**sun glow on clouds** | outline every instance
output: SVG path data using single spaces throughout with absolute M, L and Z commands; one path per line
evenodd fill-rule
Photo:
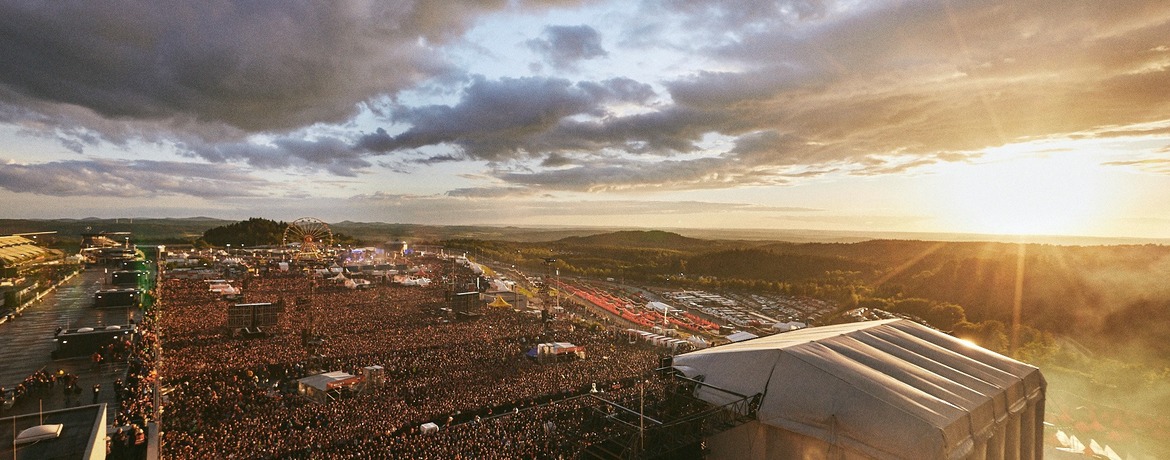
M 1114 204 L 1114 176 L 1106 174 L 1098 151 L 1054 148 L 1050 143 L 1022 143 L 987 149 L 983 157 L 971 163 L 950 163 L 934 167 L 935 178 L 930 185 L 936 189 L 923 191 L 938 209 L 937 214 L 944 225 L 958 231 L 989 234 L 1050 235 L 1078 235 L 1093 234 Z

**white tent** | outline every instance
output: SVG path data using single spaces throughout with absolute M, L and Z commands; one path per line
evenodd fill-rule
M 677 311 L 678 310 L 665 303 L 654 301 L 652 301 L 647 303 L 645 307 L 648 309 L 656 311 L 660 313 L 667 314 L 673 310 Z
M 749 332 L 743 331 L 739 331 L 724 337 L 728 340 L 732 342 L 740 342 L 744 341 L 758 338 L 758 336 Z
M 1037 368 L 975 346 L 908 320 L 882 320 L 805 329 L 698 351 L 674 357 L 674 367 L 693 379 L 702 376 L 703 382 L 748 396 L 763 394 L 756 420 L 708 438 L 712 459 L 839 458 L 844 459 L 1034 459 L 1042 457 L 1045 381 Z M 732 401 L 732 395 L 700 386 L 695 396 L 721 406 Z
M 310 387 L 320 391 L 324 391 L 331 389 L 331 385 L 346 381 L 356 377 L 344 371 L 335 371 L 309 376 L 298 380 L 298 384 L 303 387 Z
M 334 371 L 305 377 L 298 380 L 298 393 L 318 402 L 324 402 L 331 398 L 328 393 L 331 391 L 336 391 L 343 387 L 352 386 L 360 382 L 360 379 L 353 375 L 343 371 Z
M 696 348 L 705 348 L 710 345 L 705 339 L 697 335 L 693 335 L 686 340 Z
M 779 332 L 786 332 L 806 328 L 808 324 L 800 322 L 791 321 L 789 322 L 779 322 L 772 325 L 772 329 Z

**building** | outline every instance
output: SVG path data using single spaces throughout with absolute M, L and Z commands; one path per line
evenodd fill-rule
M 0 310 L 15 309 L 55 283 L 65 276 L 67 272 L 71 273 L 77 269 L 76 264 L 69 264 L 61 251 L 40 247 L 32 240 L 21 236 L 13 235 L 11 236 L 0 236 L 0 291 L 3 295 L 3 301 L 0 305 Z
M 59 460 L 100 460 L 106 458 L 107 414 L 107 404 L 90 405 L 46 412 L 39 414 L 35 413 L 0 419 L 0 458 L 20 460 L 48 459 Z M 39 440 L 23 441 L 18 439 L 22 432 L 29 436 L 37 431 L 37 427 L 41 427 Z
M 131 246 L 129 240 L 130 232 L 98 232 L 82 234 L 81 252 L 86 258 L 87 262 L 93 264 L 120 267 L 123 262 L 135 259 L 135 250 Z
M 344 390 L 353 388 L 363 382 L 363 378 L 341 371 L 333 371 L 298 379 L 298 393 L 318 403 L 324 403 L 341 397 Z
M 393 241 L 388 241 L 383 245 L 386 252 L 398 255 L 403 255 L 407 254 L 409 250 L 409 246 L 406 241 L 398 240 Z

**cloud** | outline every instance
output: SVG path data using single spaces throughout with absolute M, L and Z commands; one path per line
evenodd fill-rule
M 125 148 L 148 145 L 218 162 L 244 162 L 253 167 L 318 169 L 350 177 L 373 165 L 353 148 L 353 141 L 342 135 L 324 139 L 305 135 L 310 127 L 351 121 L 369 102 L 396 95 L 427 80 L 450 83 L 461 79 L 464 71 L 446 63 L 439 47 L 458 40 L 479 16 L 506 8 L 505 0 L 462 2 L 288 2 L 278 1 L 193 3 L 167 0 L 145 3 L 114 0 L 100 5 L 83 2 L 7 3 L 0 7 L 0 123 L 16 126 L 22 135 L 54 140 L 77 154 L 106 143 Z M 251 140 L 257 132 L 275 140 L 258 143 Z
M 899 174 L 936 162 L 965 161 L 985 148 L 1042 137 L 1157 120 L 1170 110 L 1170 102 L 1154 94 L 1170 84 L 1170 71 L 1154 64 L 1170 59 L 1161 42 L 1170 32 L 1170 10 L 1127 3 L 1114 10 L 1075 1 L 1070 11 L 1048 2 L 997 7 L 978 2 L 917 5 L 894 3 L 845 4 L 831 1 L 729 2 L 662 1 L 645 3 L 666 9 L 668 17 L 646 17 L 646 34 L 666 34 L 654 21 L 674 21 L 685 15 L 685 28 L 696 30 L 693 50 L 727 70 L 701 70 L 662 82 L 671 99 L 637 98 L 639 110 L 610 111 L 600 97 L 580 97 L 587 83 L 549 79 L 476 80 L 454 106 L 399 107 L 395 121 L 411 126 L 399 135 L 370 136 L 370 149 L 381 151 L 437 146 L 451 147 L 472 160 L 500 161 L 535 158 L 538 168 L 530 171 L 497 171 L 494 177 L 512 186 L 579 191 L 709 188 L 783 184 L 792 179 L 837 170 L 861 176 Z M 714 135 L 732 138 L 730 149 L 712 151 L 704 141 Z M 705 159 L 681 158 L 706 151 Z
M 418 164 L 485 161 L 493 167 L 491 187 L 454 190 L 451 197 L 534 191 L 676 190 L 776 185 L 834 171 L 858 175 L 895 174 L 938 161 L 961 161 L 987 147 L 1062 135 L 1115 136 L 1166 117 L 1170 103 L 1163 95 L 1170 82 L 1170 5 L 1140 1 L 1044 0 L 1003 5 L 971 0 L 940 2 L 841 2 L 829 0 L 749 1 L 646 0 L 622 22 L 610 11 L 603 23 L 549 26 L 526 44 L 559 72 L 575 71 L 582 61 L 605 58 L 621 65 L 675 59 L 658 78 L 615 65 L 602 75 L 480 77 L 448 60 L 468 29 L 486 15 L 503 11 L 504 21 L 538 10 L 567 8 L 566 4 L 534 6 L 517 2 L 290 3 L 274 1 L 195 4 L 166 0 L 152 3 L 17 2 L 0 7 L 0 121 L 82 153 L 102 143 L 159 145 L 222 165 L 241 164 L 264 169 L 316 169 L 355 178 L 378 166 L 403 172 Z M 313 129 L 324 124 L 337 128 L 323 136 Z M 602 32 L 621 39 L 602 47 Z M 370 116 L 385 127 L 369 131 Z
M 788 91 L 810 91 L 824 88 L 828 76 L 802 67 L 779 65 L 769 65 L 756 70 L 735 72 L 719 71 L 703 71 L 665 83 L 674 101 L 687 106 L 710 107 L 726 107 L 734 104 L 756 100 L 766 100 Z
M 1158 174 L 1170 174 L 1170 159 L 1164 158 L 1151 158 L 1149 159 L 1115 161 L 1105 162 L 1101 164 L 1105 166 L 1127 167 L 1147 172 Z M 1170 149 L 1163 149 L 1169 151 Z
M 477 76 L 465 90 L 456 105 L 401 106 L 393 110 L 393 122 L 409 124 L 409 128 L 397 135 L 391 135 L 384 128 L 363 136 L 357 143 L 359 148 L 374 152 L 387 152 L 415 149 L 422 147 L 447 145 L 459 148 L 468 158 L 492 161 L 521 157 L 539 156 L 544 153 L 587 148 L 585 144 L 565 143 L 546 135 L 557 125 L 574 116 L 604 117 L 610 115 L 605 106 L 609 103 L 644 103 L 655 95 L 649 86 L 624 78 L 617 78 L 596 82 L 572 83 L 566 79 L 541 77 L 505 78 L 494 81 Z
M 588 192 L 650 190 L 678 190 L 724 188 L 736 186 L 769 185 L 782 185 L 789 181 L 776 170 L 758 169 L 736 165 L 735 158 L 702 158 L 693 160 L 673 160 L 653 161 L 619 160 L 592 161 L 568 168 L 527 172 L 498 172 L 494 174 L 497 179 L 514 186 L 532 187 L 537 189 Z
M 545 157 L 540 164 L 542 167 L 551 168 L 556 168 L 566 166 L 573 164 L 573 160 L 570 158 L 562 154 L 554 152 Z
M 823 17 L 837 2 L 833 0 L 754 0 L 750 1 L 732 0 L 654 0 L 647 2 L 649 6 L 684 15 L 692 20 L 687 25 L 713 28 L 718 27 L 724 30 L 752 29 L 764 25 L 817 19 Z
M 384 94 L 393 94 L 424 79 L 454 71 L 433 48 L 460 36 L 478 15 L 504 7 L 505 1 L 459 2 L 289 2 L 270 0 L 247 2 L 191 2 L 164 0 L 153 2 L 16 2 L 0 7 L 0 79 L 0 84 L 25 97 L 53 105 L 86 107 L 106 118 L 129 120 L 178 120 L 202 123 L 220 123 L 251 132 L 294 129 L 315 123 L 344 121 L 356 113 L 356 104 Z
M 263 144 L 249 142 L 229 143 L 205 143 L 195 142 L 179 145 L 180 151 L 191 156 L 196 156 L 215 163 L 222 163 L 232 161 L 243 161 L 256 168 L 265 169 L 301 168 L 312 169 L 322 169 L 336 175 L 351 177 L 358 175 L 360 171 L 373 165 L 363 157 L 363 153 L 355 149 L 349 141 L 331 137 L 324 137 L 316 139 L 307 139 L 292 137 L 280 137 Z
M 544 29 L 543 38 L 529 40 L 526 43 L 530 49 L 543 56 L 545 60 L 555 68 L 561 70 L 573 68 L 580 61 L 604 57 L 608 55 L 601 43 L 601 37 L 597 30 L 587 25 L 576 26 L 549 26 Z
M 14 192 L 63 197 L 74 196 L 97 196 L 146 198 L 162 195 L 184 195 L 202 198 L 218 198 L 259 196 L 267 182 L 226 165 L 144 160 L 127 161 L 117 160 L 72 160 L 28 165 L 10 162 L 0 166 L 0 187 Z
M 475 187 L 471 188 L 459 188 L 448 191 L 445 195 L 452 197 L 483 198 L 498 198 L 524 196 L 534 195 L 535 191 L 531 189 L 522 187 Z

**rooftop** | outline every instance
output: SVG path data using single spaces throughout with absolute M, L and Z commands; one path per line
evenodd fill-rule
M 34 241 L 20 236 L 0 236 L 0 266 L 11 266 L 16 265 L 39 258 L 49 253 L 49 250 L 36 245 Z
M 0 458 L 23 460 L 67 460 L 97 458 L 98 452 L 94 452 L 93 447 L 101 446 L 100 454 L 104 456 L 105 440 L 106 404 L 91 405 L 45 412 L 41 416 L 35 413 L 0 419 Z M 30 444 L 18 445 L 13 453 L 13 434 L 41 424 L 64 424 L 59 437 L 55 439 L 38 441 Z

